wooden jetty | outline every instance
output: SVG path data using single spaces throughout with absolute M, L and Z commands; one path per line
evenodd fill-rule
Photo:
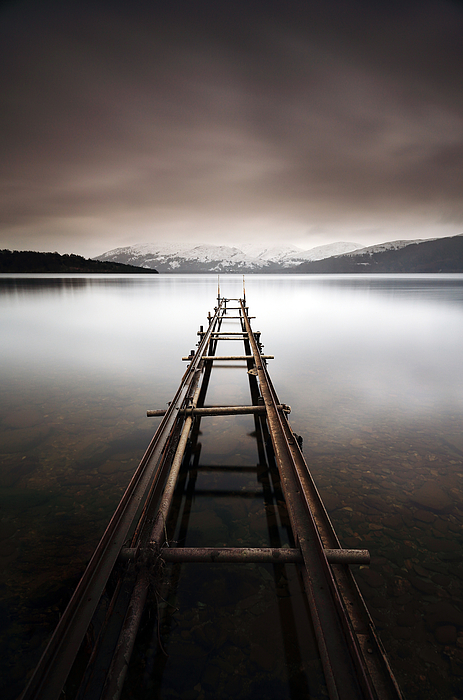
M 279 400 L 267 369 L 267 361 L 273 356 L 263 354 L 259 332 L 253 332 L 244 292 L 242 299 L 223 299 L 219 292 L 214 314 L 208 313 L 208 326 L 200 326 L 198 347 L 183 358 L 188 364 L 178 389 L 167 409 L 147 411 L 149 416 L 159 416 L 161 421 L 46 649 L 22 696 L 22 700 L 114 700 L 127 697 L 144 697 L 143 693 L 129 692 L 124 683 L 130 670 L 133 649 L 161 567 L 169 563 L 239 564 L 264 563 L 278 567 L 294 565 L 302 579 L 327 694 L 331 700 L 399 700 L 401 695 L 367 609 L 350 570 L 350 565 L 369 564 L 369 551 L 344 549 L 339 542 L 303 456 L 299 439 L 292 430 L 288 418 L 291 409 Z M 199 422 L 209 416 L 247 415 L 254 416 L 260 464 L 273 465 L 289 519 L 293 546 L 257 547 L 183 547 L 171 540 L 169 520 L 181 470 L 189 467 L 185 461 L 199 433 Z M 214 363 L 230 363 L 241 361 L 249 379 L 251 403 L 243 406 L 206 406 L 205 400 Z M 228 340 L 243 340 L 243 355 L 217 354 L 218 343 Z M 224 320 L 234 320 L 239 331 L 224 331 Z

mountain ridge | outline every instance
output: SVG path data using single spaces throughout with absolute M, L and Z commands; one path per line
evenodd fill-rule
M 372 246 L 342 255 L 331 257 L 323 260 L 299 264 L 293 272 L 308 274 L 345 274 L 360 273 L 365 274 L 378 273 L 382 274 L 399 273 L 463 273 L 463 233 L 455 236 L 414 241 L 393 241 L 388 245 Z
M 338 242 L 305 250 L 291 245 L 283 245 L 263 247 L 248 243 L 241 246 L 213 245 L 202 244 L 194 245 L 173 242 L 127 246 L 108 251 L 94 259 L 134 265 L 146 269 L 156 268 L 161 273 L 314 273 L 322 274 L 331 273 L 463 272 L 463 234 L 442 238 L 403 240 L 395 240 L 364 247 L 352 242 Z
M 359 244 L 348 242 L 340 242 L 317 247 L 309 250 L 303 250 L 293 246 L 258 247 L 252 244 L 246 244 L 240 248 L 234 246 L 192 245 L 165 243 L 128 246 L 110 250 L 93 259 L 101 261 L 110 261 L 150 268 L 154 267 L 160 272 L 186 273 L 191 272 L 278 272 L 310 260 L 318 260 L 334 255 L 362 248 Z

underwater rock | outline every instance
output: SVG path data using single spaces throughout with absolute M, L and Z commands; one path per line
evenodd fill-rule
M 109 460 L 98 466 L 97 470 L 99 474 L 103 474 L 108 475 L 113 474 L 119 472 L 119 462 Z
M 0 489 L 0 507 L 9 509 L 10 510 L 25 510 L 48 502 L 51 498 L 51 494 L 43 491 L 39 491 L 32 489 L 7 488 L 3 489 Z
M 398 626 L 403 627 L 414 627 L 417 622 L 417 619 L 412 611 L 407 611 L 398 614 L 396 619 Z
M 370 569 L 365 568 L 360 570 L 359 575 L 365 580 L 367 584 L 373 588 L 378 588 L 385 584 L 385 579 L 380 573 Z
M 24 476 L 34 471 L 38 465 L 38 461 L 30 458 L 26 458 L 18 461 L 16 456 L 14 460 L 8 467 L 7 465 L 4 472 L 0 474 L 0 488 L 7 488 L 13 486 Z
M 0 453 L 7 453 L 25 452 L 36 446 L 46 438 L 49 432 L 49 427 L 34 427 L 32 428 L 24 428 L 5 430 L 0 433 Z
M 328 512 L 331 512 L 338 509 L 342 507 L 342 503 L 341 499 L 337 496 L 333 494 L 325 492 L 322 497 L 323 502 Z
M 8 427 L 17 429 L 34 427 L 39 423 L 43 421 L 43 417 L 41 413 L 34 409 L 22 409 L 9 414 L 1 421 Z
M 389 632 L 394 639 L 399 640 L 410 640 L 413 635 L 412 629 L 408 627 L 402 627 L 399 626 L 395 627 L 390 627 Z
M 453 540 L 449 540 L 439 539 L 431 537 L 424 537 L 423 542 L 429 551 L 437 553 L 456 553 L 460 548 L 459 544 Z
M 76 452 L 72 463 L 72 467 L 77 470 L 89 470 L 97 468 L 108 460 L 118 459 L 130 453 L 132 458 L 141 457 L 150 439 L 151 433 L 144 430 L 137 429 L 128 431 L 118 438 L 111 438 L 108 434 L 107 439 L 93 440 L 87 445 Z
M 429 511 L 422 510 L 418 510 L 414 513 L 413 517 L 421 522 L 427 523 L 431 523 L 434 522 L 437 516 Z
M 444 442 L 448 444 L 457 454 L 463 454 L 463 437 L 461 433 L 456 433 L 454 434 L 449 434 L 444 437 Z
M 427 595 L 435 595 L 437 591 L 437 587 L 429 581 L 425 581 L 416 576 L 410 575 L 409 580 L 413 587 L 423 593 Z
M 4 540 L 1 547 L 0 552 L 0 557 L 5 558 L 9 557 L 17 551 L 17 543 L 13 540 Z
M 435 482 L 427 481 L 422 485 L 420 489 L 412 494 L 411 499 L 413 502 L 425 509 L 435 512 L 443 512 L 451 508 L 452 504 L 452 500 L 449 497 Z
M 2 521 L 0 524 L 0 541 L 6 540 L 12 536 L 18 529 L 11 523 L 7 521 Z
M 271 671 L 273 664 L 273 659 L 264 648 L 257 644 L 253 644 L 251 648 L 251 661 L 261 668 L 267 671 Z
M 441 644 L 445 644 L 446 645 L 451 644 L 455 644 L 457 639 L 457 628 L 453 625 L 444 625 L 436 628 L 434 633 L 437 641 Z
M 433 629 L 439 626 L 454 625 L 461 627 L 463 627 L 463 613 L 456 609 L 451 603 L 444 601 L 441 602 L 433 603 L 428 606 L 426 617 L 426 624 Z

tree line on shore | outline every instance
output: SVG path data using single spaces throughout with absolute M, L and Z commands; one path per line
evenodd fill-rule
M 87 259 L 81 256 L 73 254 L 60 254 L 56 252 L 14 251 L 3 249 L 0 253 L 0 273 L 21 273 L 25 272 L 34 273 L 122 273 L 136 273 L 157 274 L 157 270 L 144 268 L 115 262 Z

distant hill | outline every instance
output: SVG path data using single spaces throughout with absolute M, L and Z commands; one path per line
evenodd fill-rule
M 0 273 L 21 273 L 25 272 L 32 273 L 116 273 L 123 274 L 138 273 L 157 274 L 157 270 L 142 268 L 130 265 L 107 261 L 103 262 L 85 258 L 79 255 L 67 254 L 62 255 L 55 253 L 28 251 L 11 251 L 5 249 L 0 251 Z
M 349 253 L 332 257 L 322 260 L 304 263 L 292 268 L 291 272 L 319 274 L 328 273 L 337 274 L 346 273 L 463 273 L 463 234 L 455 236 L 421 241 L 398 241 L 362 249 Z

